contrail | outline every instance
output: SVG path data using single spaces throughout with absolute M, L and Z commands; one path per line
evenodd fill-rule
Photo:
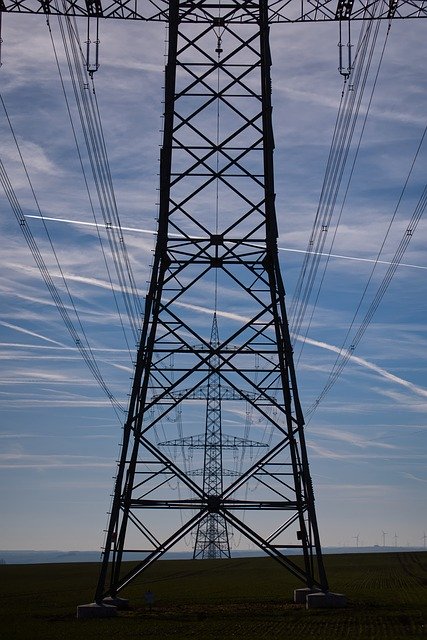
M 104 229 L 116 229 L 138 233 L 148 234 L 154 236 L 158 233 L 153 230 L 119 226 L 113 225 L 98 224 L 93 222 L 89 222 L 33 215 L 27 215 L 24 217 L 34 219 L 65 223 Z M 317 255 L 333 258 L 362 262 L 375 263 L 388 265 L 395 264 L 389 261 L 379 260 L 345 255 L 320 252 L 309 252 L 306 250 L 294 249 L 282 247 L 278 247 L 279 251 L 305 254 L 310 253 Z M 418 265 L 400 262 L 398 266 L 426 270 L 427 266 Z M 169 236 L 181 238 L 186 236 L 176 233 L 170 233 Z
M 46 216 L 30 215 L 28 214 L 24 217 L 40 220 L 59 222 L 70 224 L 93 227 L 103 229 L 114 229 L 134 232 L 152 235 L 157 235 L 157 231 L 147 229 L 143 229 L 120 226 L 115 225 L 111 224 L 100 224 L 92 222 L 80 221 L 58 218 L 50 217 Z M 184 237 L 180 234 L 175 234 L 171 233 L 170 235 L 176 237 Z
M 360 366 L 366 368 L 375 372 L 388 381 L 403 386 L 423 398 L 427 398 L 427 389 L 421 387 L 391 373 L 385 369 L 363 358 L 352 354 L 349 361 L 356 363 Z M 306 337 L 297 334 L 293 336 L 297 341 L 304 341 L 313 346 L 339 354 L 342 350 L 338 347 L 334 345 Z M 194 304 L 179 302 L 175 301 L 175 305 L 190 309 L 191 310 L 206 314 L 213 314 L 213 309 Z M 232 320 L 247 322 L 251 319 L 245 316 L 220 310 L 216 310 L 217 315 L 221 317 Z
M 305 250 L 294 249 L 279 247 L 277 248 L 281 251 L 300 253 L 311 253 L 314 255 L 318 255 L 327 257 L 334 258 L 357 261 L 382 264 L 388 265 L 395 264 L 389 261 L 380 260 L 374 259 L 343 255 L 339 254 L 335 254 L 320 252 L 309 252 Z M 408 267 L 420 269 L 427 269 L 427 266 L 423 266 L 405 263 L 399 263 L 398 266 L 404 267 Z
M 21 327 L 4 321 L 0 321 L 0 325 L 14 330 L 46 341 L 57 345 L 61 347 L 65 347 L 66 346 L 62 343 L 37 333 Z
M 425 398 L 427 395 L 427 390 L 393 374 L 386 370 L 354 354 L 350 356 L 350 360 L 365 368 L 370 369 L 389 381 L 405 387 L 414 393 Z M 301 336 L 297 334 L 293 337 L 298 341 L 304 341 L 313 346 L 339 354 L 342 350 L 337 346 L 310 338 Z M 47 337 L 6 322 L 0 320 L 0 324 L 11 329 L 37 337 L 65 348 L 71 348 Z M 212 308 L 194 304 L 175 301 L 175 305 L 197 312 L 205 314 L 212 315 L 214 311 Z M 220 310 L 216 310 L 217 315 L 229 320 L 243 322 L 248 322 L 250 318 L 236 313 Z M 88 280 L 88 284 L 96 286 L 101 286 L 100 281 Z

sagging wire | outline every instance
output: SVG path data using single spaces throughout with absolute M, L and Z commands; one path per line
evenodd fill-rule
M 83 160 L 82 151 L 81 151 L 74 122 L 71 111 L 71 107 L 65 87 L 64 79 L 60 65 L 57 51 L 49 19 L 47 25 L 61 86 L 64 99 L 77 154 L 90 207 L 94 221 L 98 239 L 100 246 L 107 275 L 110 286 L 123 335 L 131 361 L 133 357 L 129 343 L 116 293 L 113 283 L 110 269 L 100 231 L 101 226 L 97 220 L 93 200 L 91 194 L 87 175 Z
M 121 420 L 124 408 L 114 396 L 105 382 L 98 366 L 96 359 L 89 343 L 68 285 L 52 243 L 48 230 L 45 228 L 58 269 L 79 327 L 79 332 L 76 328 L 66 308 L 61 295 L 46 264 L 35 239 L 28 225 L 3 163 L 0 158 L 0 180 L 4 189 L 5 193 L 29 248 L 50 294 L 71 337 L 95 379 L 110 400 L 117 417 Z M 40 215 L 41 210 L 19 146 L 2 95 L 0 99 L 16 145 L 28 181 Z
M 403 198 L 422 146 L 427 134 L 427 127 L 425 127 L 414 156 L 385 236 L 361 298 L 351 323 L 324 388 L 316 400 L 307 411 L 307 416 L 310 420 L 314 412 L 335 383 L 354 353 L 373 317 L 395 273 L 412 238 L 420 220 L 427 206 L 427 184 L 426 184 L 415 208 L 410 221 L 404 232 L 393 258 L 361 323 L 348 348 L 345 347 L 368 288 L 373 276 L 394 220 Z
M 332 216 L 334 211 L 356 124 L 378 35 L 379 21 L 369 21 L 363 25 L 359 38 L 359 43 L 352 75 L 352 87 L 348 87 L 345 79 L 328 159 L 320 197 L 309 242 L 290 307 L 289 319 L 293 335 L 299 334 L 307 309 L 317 274 Z
M 379 59 L 371 91 L 362 125 L 346 185 L 339 213 L 330 245 L 326 255 L 326 259 L 317 291 L 316 297 L 311 310 L 310 316 L 301 344 L 297 360 L 297 366 L 301 357 L 317 306 L 329 263 L 339 228 L 344 209 L 357 162 L 369 115 L 383 62 L 385 52 L 388 42 L 391 26 L 391 22 L 389 22 L 381 53 Z
M 117 206 L 103 130 L 98 107 L 94 82 L 80 62 L 86 60 L 82 51 L 76 25 L 69 17 L 65 18 L 66 30 L 65 30 L 62 18 L 58 16 L 58 22 L 66 56 L 68 69 L 72 83 L 75 100 L 78 111 L 94 182 L 114 264 L 130 326 L 136 343 L 139 337 L 142 308 L 125 243 Z

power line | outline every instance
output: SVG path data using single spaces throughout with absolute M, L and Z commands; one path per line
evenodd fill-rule
M 305 316 L 320 264 L 321 258 L 337 200 L 356 124 L 374 53 L 380 25 L 379 20 L 375 24 L 369 20 L 363 24 L 359 37 L 359 42 L 355 59 L 356 63 L 351 74 L 351 86 L 345 81 L 329 154 L 319 201 L 307 249 L 290 306 L 289 318 L 292 333 L 297 334 L 301 333 L 301 327 Z
M 301 346 L 297 362 L 299 363 L 312 322 L 325 278 L 333 248 L 337 235 L 347 197 L 354 173 L 355 167 L 358 159 L 363 137 L 365 132 L 366 126 L 378 80 L 386 48 L 391 27 L 391 23 L 389 23 L 379 60 L 367 107 L 360 132 L 358 141 L 348 177 L 346 186 L 332 240 L 328 251 L 326 254 L 327 258 L 325 263 L 315 299 Z M 378 260 L 378 255 L 375 261 L 375 264 Z
M 97 222 L 95 210 L 89 186 L 89 184 L 77 135 L 66 90 L 63 76 L 49 19 L 47 24 L 60 81 L 62 91 L 70 124 L 83 179 L 88 198 L 89 204 L 94 221 L 93 226 L 95 226 L 107 274 L 108 279 L 122 330 L 129 354 L 132 360 L 132 355 L 123 321 L 122 315 L 113 283 L 109 266 L 100 231 L 100 226 Z M 43 217 L 46 221 L 46 216 Z
M 413 214 L 407 226 L 385 275 L 368 309 L 353 338 L 349 347 L 344 348 L 366 294 L 376 268 L 376 263 L 374 264 L 353 318 L 324 388 L 316 400 L 307 412 L 307 417 L 311 417 L 315 410 L 335 383 L 345 367 L 362 338 L 387 290 L 390 283 L 417 228 L 419 222 L 427 206 L 427 184 L 426 184 L 414 210 Z M 380 257 L 392 224 L 402 200 L 427 133 L 427 126 L 423 132 L 418 145 L 407 176 L 394 211 L 378 255 Z
M 84 58 L 81 48 L 76 24 L 68 17 L 65 18 L 66 31 L 61 16 L 58 21 L 78 112 L 100 208 L 107 231 L 107 236 L 126 311 L 135 342 L 137 342 L 139 337 L 142 308 L 125 243 L 117 206 L 111 175 L 103 132 L 97 103 L 94 83 L 81 63 Z
M 45 230 L 62 280 L 79 327 L 79 332 L 76 328 L 63 302 L 61 295 L 54 282 L 33 235 L 27 224 L 26 220 L 3 163 L 0 158 L 0 180 L 19 225 L 52 298 L 73 340 L 93 375 L 110 400 L 119 418 L 119 411 L 124 411 L 124 407 L 120 404 L 109 389 L 102 376 L 90 345 L 57 255 L 45 222 L 44 224 Z M 42 218 L 42 212 L 30 177 L 10 118 L 3 98 L 0 93 L 0 100 L 27 179 L 38 211 Z

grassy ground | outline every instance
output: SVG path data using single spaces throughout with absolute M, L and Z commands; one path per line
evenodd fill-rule
M 427 610 L 427 553 L 380 554 L 326 556 L 326 565 L 332 590 L 346 594 L 350 604 L 345 610 L 307 610 L 292 603 L 292 590 L 300 585 L 275 562 L 267 558 L 248 558 L 213 561 L 160 561 L 152 567 L 121 596 L 129 597 L 133 608 L 114 619 L 100 620 L 75 620 L 76 605 L 92 601 L 99 566 L 90 564 L 0 566 L 0 577 L 3 588 L 0 600 L 0 637 L 5 640 L 43 640 L 139 639 L 256 640 L 380 640 L 427 639 L 427 632 L 424 627 Z M 149 588 L 155 595 L 154 607 L 149 611 L 144 601 L 144 594 Z

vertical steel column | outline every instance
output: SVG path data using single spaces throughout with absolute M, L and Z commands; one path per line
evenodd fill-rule
M 285 302 L 285 292 L 279 264 L 277 241 L 278 234 L 275 201 L 273 154 L 274 144 L 271 98 L 272 94 L 271 71 L 272 64 L 269 41 L 268 0 L 261 0 L 260 19 L 260 31 L 262 58 L 262 79 L 264 127 L 264 158 L 266 198 L 267 256 L 266 267 L 268 272 L 275 318 L 275 329 L 282 379 L 283 401 L 286 408 L 289 443 L 295 486 L 296 500 L 298 505 L 299 537 L 301 541 L 308 587 L 314 587 L 314 575 L 313 554 L 317 560 L 319 580 L 324 591 L 329 589 L 323 561 L 314 502 L 314 495 L 307 454 L 304 431 L 304 420 L 300 402 Z

